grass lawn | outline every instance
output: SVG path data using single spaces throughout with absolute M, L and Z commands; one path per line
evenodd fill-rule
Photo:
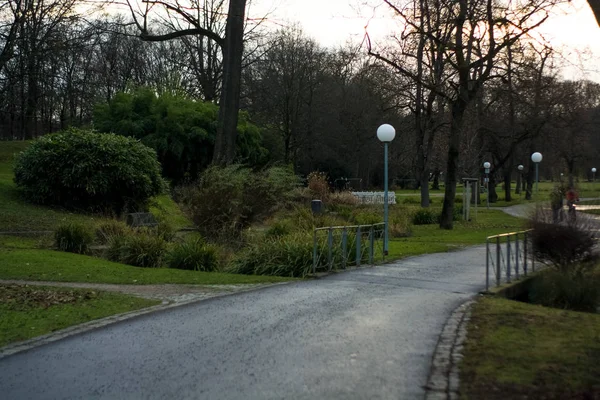
M 12 166 L 0 163 L 0 231 L 16 232 L 39 231 L 53 230 L 60 224 L 64 222 L 72 222 L 89 223 L 93 224 L 103 219 L 97 216 L 72 213 L 67 211 L 53 208 L 40 206 L 28 203 L 21 198 L 13 181 Z
M 28 239 L 4 237 L 0 237 L 0 279 L 11 279 L 45 281 L 76 282 L 88 282 L 122 284 L 214 284 L 247 284 L 289 281 L 291 279 L 268 276 L 257 276 L 195 271 L 189 271 L 165 268 L 141 268 L 112 262 L 99 258 L 51 250 L 34 248 L 27 248 L 28 244 L 35 247 L 36 239 Z
M 396 259 L 416 255 L 438 252 L 444 252 L 466 246 L 485 243 L 485 239 L 489 236 L 523 229 L 524 220 L 506 214 L 500 210 L 478 209 L 478 220 L 474 222 L 455 221 L 453 230 L 441 230 L 437 224 L 431 225 L 418 225 L 413 227 L 412 237 L 391 239 L 389 245 L 390 259 Z
M 497 298 L 481 298 L 475 305 L 469 326 L 463 361 L 460 366 L 461 384 L 460 391 L 462 399 L 596 399 L 600 397 L 600 315 L 559 310 Z
M 159 301 L 144 299 L 126 295 L 88 290 L 42 287 L 30 287 L 15 285 L 0 285 L 0 346 L 4 346 L 12 342 L 21 341 L 92 320 L 151 306 L 159 303 Z

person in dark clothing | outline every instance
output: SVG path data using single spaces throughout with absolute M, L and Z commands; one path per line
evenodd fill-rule
M 576 216 L 576 212 L 575 203 L 579 201 L 579 195 L 578 193 L 572 185 L 566 193 L 566 197 L 568 209 L 568 213 L 570 221 L 575 221 Z

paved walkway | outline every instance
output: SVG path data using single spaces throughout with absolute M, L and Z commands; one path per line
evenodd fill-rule
M 108 326 L 0 360 L 0 391 L 10 398 L 220 398 L 224 399 L 317 398 L 361 399 L 365 398 L 416 399 L 423 397 L 434 348 L 449 314 L 484 287 L 485 272 L 483 266 L 485 251 L 482 246 L 457 251 L 410 258 L 389 265 L 334 274 L 322 279 L 281 285 L 245 293 L 239 292 L 271 285 L 239 285 L 213 286 L 187 285 L 113 285 L 42 282 L 5 281 L 0 283 L 24 283 L 112 290 L 178 304 L 233 293 L 238 294 L 184 306 Z M 513 216 L 526 217 L 535 209 L 530 205 L 518 205 L 501 209 Z
M 422 399 L 432 357 L 442 328 L 451 312 L 484 287 L 484 248 L 476 247 L 453 252 L 414 257 L 384 266 L 360 269 L 332 275 L 322 279 L 297 282 L 211 299 L 124 321 L 7 357 L 0 360 L 0 392 L 5 398 L 16 399 L 94 398 L 263 399 Z

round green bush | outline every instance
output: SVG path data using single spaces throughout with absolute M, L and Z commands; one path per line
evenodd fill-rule
M 16 185 L 21 189 L 27 199 L 35 203 L 61 206 L 70 209 L 81 209 L 93 211 L 111 211 L 119 214 L 126 210 L 136 210 L 146 208 L 149 198 L 163 192 L 166 186 L 160 174 L 161 168 L 154 151 L 134 139 L 112 134 L 102 134 L 87 130 L 72 129 L 58 133 L 47 135 L 37 140 L 27 149 L 17 156 L 14 169 Z
M 281 208 L 287 203 L 298 184 L 298 179 L 290 169 L 279 167 L 272 167 L 263 171 L 256 172 L 246 167 L 239 165 L 231 165 L 226 167 L 212 166 L 203 172 L 200 179 L 196 184 L 180 188 L 176 192 L 176 199 L 191 218 L 202 235 L 223 240 L 238 239 L 241 233 L 251 222 L 263 219 L 271 215 L 277 208 Z
M 91 229 L 81 224 L 68 223 L 59 226 L 55 232 L 55 246 L 62 251 L 80 254 L 86 253 L 94 237 Z

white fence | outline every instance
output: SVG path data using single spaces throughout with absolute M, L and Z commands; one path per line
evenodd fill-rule
M 358 199 L 361 204 L 384 204 L 384 192 L 351 192 Z M 396 204 L 395 192 L 389 190 L 388 195 L 388 204 Z

